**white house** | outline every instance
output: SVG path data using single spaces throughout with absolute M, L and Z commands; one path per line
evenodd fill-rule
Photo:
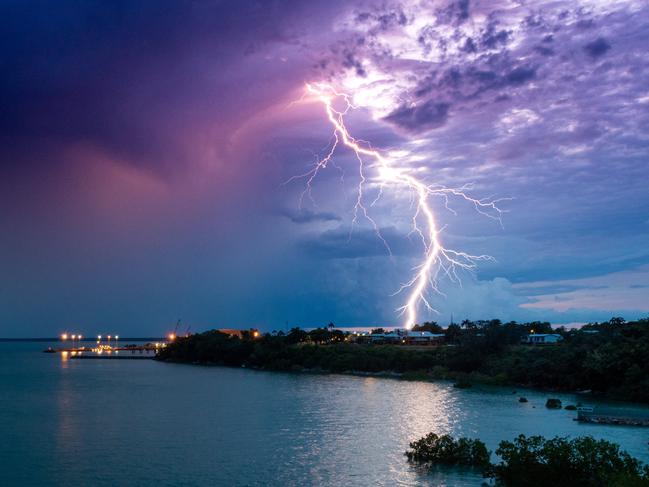
M 529 334 L 523 338 L 524 343 L 533 344 L 554 344 L 564 339 L 560 334 Z

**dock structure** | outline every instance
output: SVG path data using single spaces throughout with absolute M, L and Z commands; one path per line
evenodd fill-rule
M 148 352 L 146 353 L 142 352 L 139 354 L 131 353 L 133 354 L 123 353 L 105 353 L 101 354 L 91 353 L 79 353 L 71 355 L 70 356 L 71 359 L 97 359 L 120 360 L 124 359 L 129 360 L 144 360 L 151 359 L 155 358 L 155 353 Z
M 621 425 L 636 426 L 649 426 L 649 411 L 632 410 L 601 407 L 579 407 L 577 413 L 577 421 L 588 423 Z

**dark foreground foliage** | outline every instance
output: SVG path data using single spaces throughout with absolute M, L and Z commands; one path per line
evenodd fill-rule
M 618 445 L 604 440 L 596 440 L 589 436 L 572 439 L 560 438 L 546 439 L 540 436 L 528 437 L 521 435 L 513 441 L 502 441 L 496 451 L 501 460 L 498 464 L 490 464 L 490 455 L 482 441 L 463 438 L 455 440 L 447 435 L 439 436 L 430 434 L 410 444 L 411 450 L 406 452 L 409 461 L 429 466 L 442 465 L 452 465 L 478 467 L 482 469 L 484 476 L 493 478 L 498 486 L 511 487 L 649 487 L 649 468 L 620 449 Z
M 495 453 L 503 460 L 498 464 L 493 466 L 490 473 L 500 485 L 523 487 L 561 486 L 580 487 L 649 487 L 649 469 L 636 459 L 620 449 L 618 445 L 604 440 L 597 440 L 589 436 L 572 439 L 560 438 L 546 439 L 540 436 L 528 437 L 521 435 L 512 442 L 502 441 Z
M 163 360 L 256 367 L 272 370 L 295 370 L 312 369 L 335 372 L 398 373 L 409 379 L 450 379 L 462 384 L 481 382 L 503 385 L 512 384 L 558 390 L 588 390 L 611 398 L 649 403 L 649 330 L 649 318 L 628 323 L 618 317 L 607 322 L 589 325 L 580 330 L 552 329 L 549 323 L 502 323 L 498 320 L 480 321 L 465 321 L 460 325 L 452 325 L 445 329 L 446 340 L 443 346 L 417 347 L 349 343 L 350 337 L 339 330 L 321 328 L 307 332 L 296 327 L 288 333 L 266 334 L 258 338 L 252 336 L 237 338 L 213 331 L 178 339 L 161 352 L 159 358 Z M 533 331 L 537 333 L 559 332 L 564 339 L 559 343 L 545 346 L 521 345 L 521 339 Z M 438 331 L 435 324 L 425 324 L 427 328 Z

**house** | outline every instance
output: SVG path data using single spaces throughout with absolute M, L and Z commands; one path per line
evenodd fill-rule
M 523 343 L 532 344 L 554 344 L 564 339 L 560 334 L 530 334 L 523 337 Z

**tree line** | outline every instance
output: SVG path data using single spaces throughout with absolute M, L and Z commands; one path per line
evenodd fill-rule
M 613 318 L 607 322 L 587 324 L 579 330 L 555 329 L 547 322 L 503 323 L 499 320 L 464 321 L 444 328 L 433 322 L 419 324 L 416 329 L 446 334 L 445 345 L 422 349 L 390 345 L 361 345 L 352 342 L 352 336 L 332 326 L 327 326 L 308 331 L 297 327 L 287 332 L 266 333 L 257 338 L 245 333 L 240 339 L 214 330 L 177 339 L 158 354 L 160 360 L 261 368 L 270 370 L 295 371 L 307 370 L 337 372 L 397 373 L 412 379 L 448 379 L 504 385 L 517 385 L 569 391 L 584 390 L 612 398 L 649 403 L 649 318 L 628 322 L 621 318 Z M 564 339 L 559 343 L 541 346 L 521 345 L 521 339 L 531 333 L 560 333 Z

